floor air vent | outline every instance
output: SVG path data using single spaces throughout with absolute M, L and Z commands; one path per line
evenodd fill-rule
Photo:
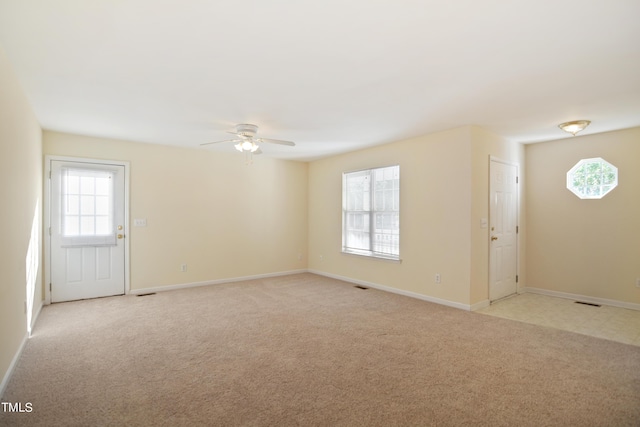
M 585 305 L 596 307 L 601 307 L 601 305 L 593 303 L 584 302 L 580 301 L 575 301 L 575 303 Z
M 138 297 L 146 296 L 155 295 L 156 293 L 154 292 L 152 293 L 147 293 L 141 294 L 137 294 Z
M 370 289 L 369 288 L 359 285 L 357 285 L 353 287 L 364 290 Z

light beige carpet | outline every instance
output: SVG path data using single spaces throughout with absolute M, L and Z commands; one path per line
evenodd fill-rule
M 361 290 L 348 283 L 309 274 L 288 276 L 161 293 L 143 297 L 125 296 L 45 306 L 2 400 L 32 404 L 32 413 L 0 413 L 0 425 L 49 426 L 190 426 L 194 425 L 303 426 L 463 426 L 640 426 L 640 347 L 458 310 L 371 289 Z

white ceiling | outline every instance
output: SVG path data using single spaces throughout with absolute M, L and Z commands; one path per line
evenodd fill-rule
M 528 143 L 563 138 L 558 122 L 589 118 L 593 123 L 583 134 L 640 126 L 640 0 L 629 0 L 253 0 L 0 0 L 0 41 L 43 128 L 81 134 L 198 148 L 201 143 L 224 139 L 237 123 L 259 124 L 258 136 L 296 141 L 297 147 L 270 145 L 262 148 L 266 156 L 307 160 L 460 126 L 479 125 L 510 140 Z M 211 150 L 233 151 L 232 143 L 209 146 Z

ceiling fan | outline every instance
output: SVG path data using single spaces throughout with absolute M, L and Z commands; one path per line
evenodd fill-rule
M 235 143 L 235 147 L 238 151 L 249 154 L 262 154 L 258 143 L 271 143 L 289 146 L 295 146 L 294 142 L 282 140 L 266 138 L 255 138 L 259 126 L 252 124 L 238 124 L 235 131 L 229 131 L 229 133 L 237 136 L 235 138 L 224 140 L 205 143 L 201 144 L 201 146 L 219 143 L 223 143 L 228 142 Z

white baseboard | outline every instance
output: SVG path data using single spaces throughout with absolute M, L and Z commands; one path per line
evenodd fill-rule
M 12 376 L 14 370 L 17 363 L 20 358 L 24 348 L 27 342 L 28 337 L 26 333 L 20 344 L 18 349 L 11 362 L 0 384 L 0 399 L 1 399 Z
M 482 309 L 490 306 L 490 301 L 487 299 L 471 305 L 470 307 L 470 311 L 474 311 Z
M 309 271 L 305 269 L 300 270 L 295 270 L 247 276 L 212 280 L 208 281 L 195 282 L 146 288 L 134 289 L 130 290 L 129 294 L 135 295 L 159 292 L 205 286 L 227 283 L 274 277 L 305 273 Z
M 587 296 L 543 289 L 531 287 L 526 287 L 524 291 L 531 293 L 574 300 L 596 304 L 604 305 L 640 311 L 640 304 L 608 299 Z
M 197 282 L 161 286 L 148 288 L 134 289 L 130 290 L 129 294 L 135 295 L 167 291 L 220 284 L 227 283 L 288 275 L 306 273 L 311 273 L 373 288 L 384 291 L 414 298 L 451 307 L 468 311 L 475 311 L 489 306 L 489 301 L 487 300 L 470 305 L 447 300 L 395 288 L 375 283 L 333 274 L 311 269 L 296 270 L 264 274 Z
M 11 362 L 0 384 L 0 399 L 1 399 L 12 376 L 14 370 L 17 363 L 20 358 L 29 337 L 28 332 L 27 332 L 21 342 L 18 349 Z M 43 300 L 36 306 L 36 310 L 32 316 L 31 327 L 32 331 L 37 321 L 42 309 L 43 305 Z
M 410 297 L 463 310 L 468 311 L 472 311 L 472 306 L 456 302 L 429 296 L 395 288 L 370 282 L 351 278 L 315 270 L 310 269 L 308 272 L 319 275 L 356 284 L 388 292 Z

